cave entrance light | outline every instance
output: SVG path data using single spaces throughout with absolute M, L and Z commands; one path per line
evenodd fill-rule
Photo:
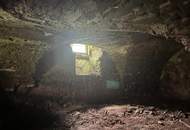
M 85 44 L 81 44 L 75 43 L 76 44 L 71 44 L 72 51 L 75 53 L 78 53 L 87 54 L 87 46 Z
M 102 53 L 102 49 L 92 45 L 88 44 L 73 43 L 71 44 L 70 44 L 73 54 L 74 52 L 75 60 L 75 74 L 78 75 L 82 76 L 83 75 L 101 75 L 100 69 Z

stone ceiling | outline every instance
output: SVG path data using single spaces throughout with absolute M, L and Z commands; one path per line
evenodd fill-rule
M 48 41 L 53 38 L 57 39 L 61 38 L 69 40 L 74 39 L 80 41 L 86 39 L 100 42 L 106 42 L 113 41 L 107 39 L 117 39 L 121 41 L 129 40 L 129 37 L 134 34 L 137 38 L 138 33 L 174 39 L 183 44 L 188 48 L 190 33 L 189 35 L 190 25 L 190 0 L 127 0 L 39 0 L 1 0 L 0 3 L 2 9 L 0 11 L 0 29 L 1 37 L 11 36 L 22 37 L 26 39 Z M 100 38 L 100 41 L 96 40 Z

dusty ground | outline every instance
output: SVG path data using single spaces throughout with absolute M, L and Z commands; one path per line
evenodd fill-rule
M 88 104 L 76 102 L 68 102 L 65 97 L 62 96 L 63 90 L 59 88 L 41 87 L 32 90 L 30 94 L 24 95 L 24 92 L 20 92 L 17 96 L 7 96 L 9 97 L 10 103 L 2 103 L 3 99 L 1 97 L 1 105 L 4 107 L 1 107 L 0 128 L 3 130 L 11 130 L 15 129 L 20 130 L 186 130 L 190 129 L 190 114 L 187 108 L 183 107 L 170 106 L 164 105 L 142 105 L 122 103 L 98 104 Z M 14 104 L 12 101 L 12 97 L 14 97 Z M 7 97 L 5 100 L 7 101 Z
M 88 110 L 83 112 L 77 111 L 70 114 L 69 113 L 68 119 L 70 119 L 70 123 L 72 127 L 73 130 L 77 129 L 78 130 L 155 130 L 161 129 L 166 130 L 174 130 L 172 129 L 179 130 L 183 130 L 188 129 L 181 122 L 182 120 L 188 122 L 188 120 L 183 118 L 186 116 L 184 115 L 180 111 L 176 112 L 168 112 L 165 110 L 161 110 L 157 109 L 157 110 L 153 107 L 136 106 L 126 105 L 107 105 L 107 106 L 100 108 L 94 108 L 86 109 Z

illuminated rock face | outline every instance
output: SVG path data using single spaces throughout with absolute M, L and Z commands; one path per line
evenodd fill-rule
M 32 78 L 37 69 L 45 72 L 57 63 L 56 59 L 59 55 L 57 50 L 60 44 L 67 45 L 73 43 L 92 43 L 107 53 L 115 66 L 116 73 L 114 77 L 121 81 L 122 86 L 126 88 L 126 92 L 135 93 L 142 93 L 142 89 L 148 93 L 151 88 L 159 88 L 159 80 L 163 67 L 169 59 L 183 47 L 188 54 L 190 43 L 190 37 L 189 33 L 190 27 L 190 0 L 161 0 L 157 1 L 153 0 L 93 0 L 21 0 L 0 0 L 0 66 L 3 68 L 13 68 L 21 75 L 26 78 L 25 81 L 32 82 Z M 188 85 L 183 85 L 182 89 L 178 87 L 184 82 L 190 82 L 184 76 L 178 77 L 180 85 L 176 85 L 175 75 L 171 74 L 172 71 L 176 71 L 176 66 L 182 69 L 177 69 L 180 72 L 173 72 L 177 75 L 183 73 L 189 73 L 186 67 L 190 65 L 185 55 L 179 55 L 182 61 L 180 65 L 172 64 L 165 68 L 168 74 L 162 77 L 164 87 L 162 87 L 163 91 L 169 89 L 171 96 L 185 98 L 190 96 L 183 91 L 188 90 Z M 35 66 L 40 62 L 39 59 L 48 53 L 44 64 L 39 68 Z M 171 84 L 175 84 L 175 88 L 171 88 Z M 167 80 L 168 75 L 171 80 Z M 151 86 L 156 83 L 155 87 Z

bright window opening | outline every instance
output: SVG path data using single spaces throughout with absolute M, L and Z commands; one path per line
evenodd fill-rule
M 102 52 L 101 48 L 96 47 L 88 44 L 84 44 L 75 43 L 71 44 L 72 52 L 75 53 L 75 74 L 78 75 L 100 75 L 100 62 L 102 56 Z
M 71 44 L 72 51 L 75 53 L 81 53 L 86 54 L 87 53 L 87 49 L 86 45 L 82 44 Z

